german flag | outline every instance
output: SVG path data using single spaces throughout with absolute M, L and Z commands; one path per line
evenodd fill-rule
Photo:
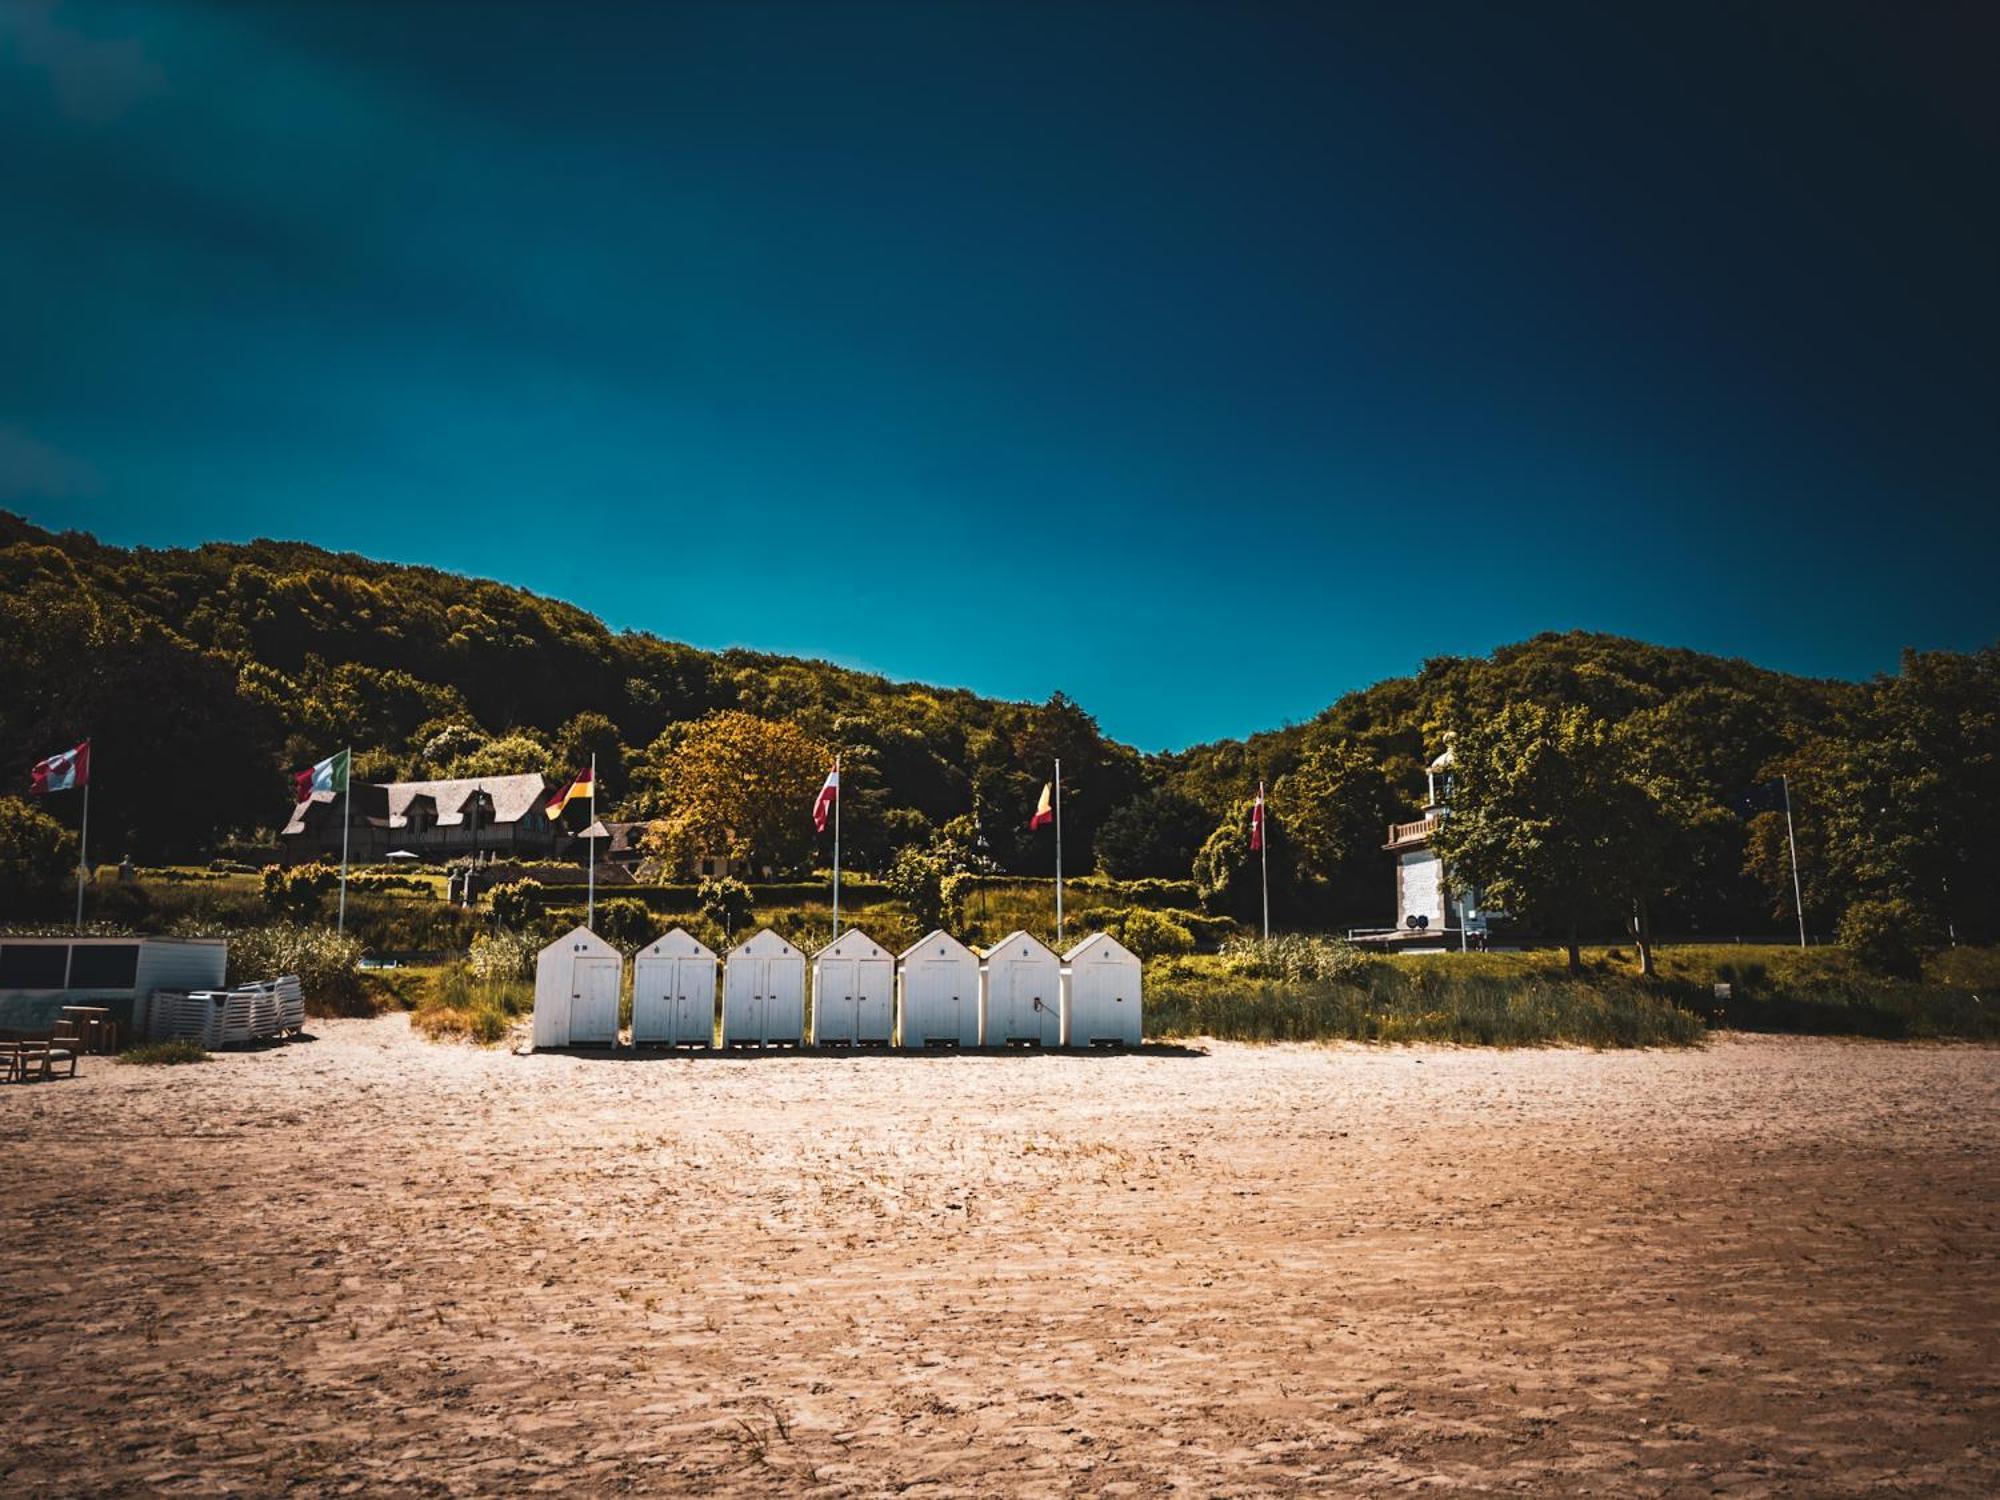
M 545 810 L 547 817 L 552 821 L 558 819 L 571 800 L 594 800 L 593 772 L 589 768 L 579 773 L 571 785 L 547 804 Z

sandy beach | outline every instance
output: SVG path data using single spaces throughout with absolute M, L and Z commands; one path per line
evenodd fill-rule
M 2000 1050 L 1729 1038 L 1683 1053 L 1203 1046 L 1124 1057 L 531 1057 L 421 1041 L 395 1018 L 313 1024 L 313 1041 L 171 1070 L 87 1061 L 79 1081 L 0 1089 L 0 1406 L 0 1488 L 14 1494 L 666 1491 L 1235 1494 L 1412 1487 L 1615 1494 L 1991 1494 L 2000 1469 Z

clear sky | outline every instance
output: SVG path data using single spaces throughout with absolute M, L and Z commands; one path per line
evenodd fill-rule
M 1142 748 L 1174 747 L 1308 717 L 1347 688 L 1548 629 L 1599 628 L 1832 676 L 1890 670 L 1902 645 L 1974 647 L 2000 635 L 2000 96 L 1992 5 L 956 5 L 61 5 L 0 1 L 0 505 L 129 545 L 278 536 L 497 577 L 699 646 L 744 644 L 1028 699 L 1061 687 Z

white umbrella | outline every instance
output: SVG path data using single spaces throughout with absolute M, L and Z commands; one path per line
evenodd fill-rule
M 421 858 L 419 854 L 409 851 L 390 851 L 384 858 L 391 860 L 417 860 Z

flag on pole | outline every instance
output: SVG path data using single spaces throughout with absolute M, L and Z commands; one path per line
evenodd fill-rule
M 1253 807 L 1250 829 L 1250 851 L 1260 852 L 1264 849 L 1265 831 L 1265 806 L 1263 786 L 1260 784 Z
M 348 787 L 351 752 L 344 750 L 318 763 L 309 769 L 294 773 L 295 801 L 304 802 L 315 792 L 322 791 L 337 793 L 346 791 Z
M 1036 810 L 1031 819 L 1030 825 L 1031 829 L 1038 829 L 1048 825 L 1054 820 L 1053 797 L 1053 783 L 1047 783 L 1043 788 Z
M 825 833 L 830 813 L 838 800 L 840 779 L 838 763 L 830 770 L 816 798 L 813 809 L 813 819 L 817 833 Z
M 74 748 L 51 756 L 37 763 L 31 770 L 30 793 L 38 796 L 87 786 L 89 777 L 90 742 L 86 740 Z
M 553 821 L 560 816 L 572 800 L 590 800 L 594 804 L 594 769 L 584 769 L 567 788 L 547 804 L 545 811 L 548 818 Z

